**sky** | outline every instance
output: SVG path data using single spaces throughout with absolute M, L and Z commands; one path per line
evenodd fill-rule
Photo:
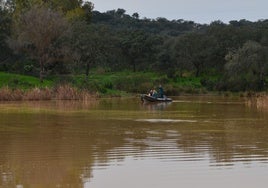
M 268 0 L 90 0 L 94 5 L 94 9 L 101 12 L 105 12 L 108 10 L 112 10 L 120 8 L 125 9 L 127 14 L 131 15 L 136 12 L 139 14 L 140 18 L 145 18 L 143 17 L 154 19 L 159 17 L 163 17 L 172 20 L 185 19 L 183 20 L 193 21 L 197 23 L 205 24 L 205 23 L 209 24 L 213 21 L 220 20 L 226 23 L 232 20 L 238 20 L 245 19 L 251 21 L 257 21 L 261 19 L 268 19 Z

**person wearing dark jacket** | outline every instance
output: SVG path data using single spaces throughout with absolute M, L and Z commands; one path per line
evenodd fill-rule
M 164 96 L 164 91 L 161 85 L 160 84 L 158 90 L 159 98 L 163 98 Z

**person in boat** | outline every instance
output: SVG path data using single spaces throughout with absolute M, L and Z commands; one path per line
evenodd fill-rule
M 151 89 L 148 94 L 150 96 L 154 95 L 153 94 L 153 89 Z
M 155 89 L 151 89 L 148 95 L 156 98 L 158 97 L 157 93 Z
M 164 98 L 164 91 L 161 85 L 159 85 L 158 92 L 158 97 L 160 98 Z
M 158 95 L 156 90 L 154 89 L 153 88 L 152 97 L 158 98 L 157 97 Z

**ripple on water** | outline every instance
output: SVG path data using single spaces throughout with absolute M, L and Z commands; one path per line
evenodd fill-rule
M 196 120 L 187 120 L 183 119 L 185 120 L 179 119 L 137 119 L 134 121 L 143 122 L 158 123 L 171 123 L 182 122 L 191 123 L 195 123 L 198 121 Z

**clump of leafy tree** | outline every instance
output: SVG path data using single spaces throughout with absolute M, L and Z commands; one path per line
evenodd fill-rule
M 61 58 L 61 55 L 59 43 L 59 38 L 63 36 L 68 26 L 67 22 L 61 14 L 50 9 L 42 6 L 34 6 L 28 11 L 22 14 L 15 25 L 15 29 L 12 37 L 9 41 L 10 47 L 16 50 L 24 52 L 28 54 L 32 58 L 39 62 L 40 74 L 40 81 L 43 82 L 43 78 L 46 71 L 46 64 L 50 63 L 51 61 L 55 61 Z
M 226 73 L 227 87 L 235 91 L 247 90 L 251 90 L 262 91 L 265 87 L 265 79 L 268 73 L 268 58 L 267 51 L 268 53 L 268 48 L 263 46 L 259 43 L 254 41 L 248 41 L 240 48 L 226 55 L 227 62 L 225 66 Z
M 87 79 L 91 71 L 97 70 L 101 72 L 110 71 L 150 71 L 157 72 L 168 78 L 172 78 L 174 82 L 179 82 L 186 77 L 191 77 L 197 80 L 201 80 L 201 84 L 209 90 L 225 90 L 240 91 L 251 90 L 262 91 L 267 89 L 267 76 L 268 20 L 262 20 L 252 22 L 245 20 L 231 21 L 227 24 L 218 20 L 208 24 L 200 24 L 182 19 L 174 20 L 169 20 L 160 17 L 155 19 L 141 18 L 137 12 L 130 16 L 124 9 L 120 8 L 102 13 L 93 9 L 93 4 L 87 1 L 75 0 L 0 0 L 1 7 L 0 12 L 0 71 L 12 71 L 22 74 L 26 73 L 23 69 L 38 71 L 41 82 L 45 75 L 59 73 L 72 75 L 85 74 Z M 31 62 L 28 67 L 22 63 L 27 60 Z
M 10 59 L 12 52 L 10 48 L 8 46 L 6 42 L 7 38 L 10 36 L 11 30 L 12 18 L 11 7 L 10 3 L 7 2 L 3 0 L 0 0 L 0 68 L 4 70 L 8 69 L 8 59 Z
M 92 3 L 88 3 L 82 4 L 82 1 L 78 0 L 65 1 L 53 0 L 48 1 L 40 0 L 31 0 L 21 1 L 19 0 L 14 2 L 15 6 L 13 14 L 14 15 L 13 22 L 14 27 L 13 32 L 8 42 L 10 47 L 16 52 L 25 53 L 32 59 L 36 60 L 39 64 L 40 74 L 39 72 L 40 81 L 42 82 L 45 74 L 50 66 L 50 64 L 64 60 L 64 51 L 62 39 L 68 34 L 67 32 L 71 22 L 83 20 L 89 21 L 91 16 Z

